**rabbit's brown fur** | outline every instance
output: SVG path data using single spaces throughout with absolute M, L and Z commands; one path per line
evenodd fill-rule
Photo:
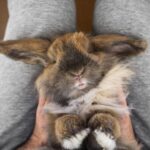
M 50 129 L 51 145 L 59 147 L 58 149 L 82 149 L 82 146 L 86 147 L 85 144 L 89 145 L 86 149 L 103 149 L 111 150 L 117 147 L 115 141 L 119 141 L 120 133 L 120 127 L 118 121 L 119 116 L 127 112 L 128 110 L 121 107 L 118 102 L 117 97 L 117 89 L 120 87 L 126 88 L 126 82 L 130 77 L 132 73 L 125 64 L 122 63 L 125 58 L 139 53 L 145 50 L 146 46 L 146 42 L 140 39 L 116 34 L 101 35 L 93 37 L 80 32 L 70 33 L 59 37 L 52 41 L 37 39 L 26 39 L 0 42 L 0 53 L 4 54 L 13 59 L 22 61 L 31 64 L 42 64 L 44 67 L 42 72 L 36 81 L 36 86 L 39 93 L 39 97 L 46 99 L 49 103 L 46 109 L 49 113 L 50 123 Z M 101 134 L 110 142 L 110 145 L 105 143 L 105 141 L 98 140 L 98 133 Z M 133 144 L 127 149 L 138 149 L 138 146 Z M 123 143 L 119 143 L 122 147 Z

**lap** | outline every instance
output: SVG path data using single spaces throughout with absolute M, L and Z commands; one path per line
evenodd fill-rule
M 19 0 L 21 1 L 15 0 L 8 0 L 9 15 L 10 17 L 8 21 L 7 28 L 4 39 L 16 39 L 32 37 L 36 37 L 49 38 L 62 33 L 75 31 L 76 27 L 75 15 L 75 11 L 74 0 L 69 1 L 67 0 L 38 0 Z
M 38 99 L 36 91 L 34 86 L 34 82 L 37 76 L 40 72 L 41 68 L 40 66 L 32 65 L 28 65 L 21 62 L 17 62 L 5 57 L 5 56 L 0 55 L 0 91 L 0 150 L 11 150 L 13 149 L 25 141 L 30 135 L 32 131 L 34 125 L 35 111 Z M 63 0 L 44 0 L 46 1 L 38 0 L 19 0 L 8 0 L 9 18 L 5 35 L 4 40 L 15 39 L 40 37 L 43 38 L 49 38 L 55 35 L 60 34 L 66 32 L 71 32 L 75 30 L 75 10 L 74 1 Z
M 105 33 L 118 33 L 136 36 L 146 39 L 149 45 L 150 43 L 150 25 L 149 27 L 150 21 L 150 1 L 144 0 L 103 0 L 99 1 L 97 0 L 95 9 L 94 22 L 94 26 L 95 32 L 96 34 Z M 148 134 L 150 130 L 150 120 L 149 116 L 150 112 L 150 104 L 149 99 L 150 101 L 150 77 L 149 79 L 150 71 L 150 50 L 149 46 L 146 53 L 142 55 L 132 59 L 130 62 L 132 66 L 136 73 L 136 76 L 131 86 L 130 87 L 130 94 L 128 98 L 128 103 L 133 105 L 132 106 L 136 109 L 133 109 L 132 114 L 132 119 L 135 131 L 135 132 L 140 140 L 145 146 L 145 149 L 150 147 L 150 135 Z

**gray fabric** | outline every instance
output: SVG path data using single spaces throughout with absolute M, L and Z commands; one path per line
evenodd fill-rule
M 34 87 L 34 81 L 39 73 L 42 67 L 35 65 L 28 65 L 21 62 L 16 62 L 0 54 L 0 118 L 0 150 L 12 150 L 16 148 L 20 144 L 24 142 L 31 133 L 34 123 L 35 114 L 35 110 L 37 103 L 36 91 Z M 29 37 L 39 37 L 48 38 L 53 36 L 59 34 L 66 32 L 73 32 L 75 29 L 75 8 L 73 0 L 39 0 L 8 0 L 9 12 L 10 16 L 4 40 L 13 39 L 17 39 Z
M 136 36 L 143 38 L 145 38 L 148 42 L 149 45 L 150 43 L 150 1 L 148 0 L 97 0 L 96 2 L 95 9 L 94 26 L 95 32 L 96 34 L 105 33 L 119 33 Z M 135 131 L 137 136 L 144 146 L 143 149 L 145 150 L 149 150 L 150 148 L 150 76 L 150 48 L 148 48 L 146 53 L 136 58 L 132 59 L 131 63 L 136 73 L 136 77 L 133 82 L 130 88 L 130 94 L 127 102 L 135 108 L 132 112 L 132 119 Z
M 52 37 L 57 34 L 61 34 L 67 32 L 71 32 L 75 31 L 76 26 L 75 15 L 75 9 L 74 0 L 43 0 L 18 0 L 8 0 L 8 4 L 9 12 L 10 17 L 8 23 L 7 28 L 4 39 L 18 39 L 28 37 L 38 37 L 47 38 Z

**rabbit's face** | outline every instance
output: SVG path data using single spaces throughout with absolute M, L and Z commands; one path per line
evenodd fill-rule
M 66 99 L 77 98 L 77 97 L 82 95 L 91 89 L 95 87 L 99 82 L 104 74 L 103 63 L 99 63 L 101 62 L 95 60 L 95 59 L 88 51 L 91 47 L 89 46 L 90 42 L 86 47 L 81 47 L 80 43 L 82 39 L 78 42 L 78 46 L 73 41 L 69 40 L 72 38 L 70 38 L 67 40 L 62 42 L 61 48 L 60 49 L 60 45 L 56 46 L 58 41 L 58 39 L 51 45 L 50 50 L 52 51 L 59 50 L 56 52 L 60 54 L 55 54 L 56 57 L 52 66 L 52 64 L 45 70 L 49 70 L 49 74 L 47 74 L 47 78 L 51 78 L 44 81 L 49 82 L 49 87 L 53 87 L 54 90 L 57 94 L 57 98 L 59 94 L 60 98 L 64 97 Z M 45 75 L 44 74 L 39 78 L 43 79 Z M 50 54 L 52 54 L 51 51 Z M 52 47 L 54 46 L 55 48 Z
M 56 39 L 51 45 L 48 50 L 48 55 L 51 61 L 49 65 L 45 68 L 44 72 L 42 73 L 37 81 L 37 84 L 40 90 L 41 84 L 42 82 L 42 86 L 44 85 L 47 92 L 43 94 L 48 96 L 50 92 L 54 100 L 65 105 L 67 104 L 68 100 L 76 98 L 84 94 L 90 90 L 91 89 L 97 86 L 97 85 L 102 78 L 104 74 L 105 69 L 103 69 L 104 66 L 103 61 L 98 61 L 91 52 L 92 51 L 92 47 L 90 41 L 84 34 L 80 33 L 81 34 L 78 33 L 74 34 L 69 34 L 62 37 Z
M 8 41 L 0 43 L 0 52 L 16 60 L 21 60 L 28 63 L 32 64 L 41 63 L 44 67 L 43 71 L 38 78 L 36 83 L 39 94 L 42 98 L 48 99 L 53 96 L 53 100 L 63 105 L 67 105 L 68 101 L 73 98 L 73 99 L 78 97 L 86 93 L 91 89 L 96 87 L 110 69 L 113 66 L 119 61 L 128 56 L 139 53 L 145 49 L 146 45 L 145 41 L 128 37 L 126 36 L 114 34 L 115 35 L 104 35 L 93 37 L 87 35 L 80 32 L 81 33 L 70 33 L 57 38 L 51 43 L 49 41 L 36 39 L 29 39 L 17 41 Z

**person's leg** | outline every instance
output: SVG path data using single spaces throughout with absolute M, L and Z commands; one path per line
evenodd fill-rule
M 65 0 L 36 0 L 24 0 L 26 1 L 20 0 L 8 0 L 9 15 L 9 19 L 4 39 L 17 39 L 29 37 L 36 37 L 49 38 L 54 36 L 54 35 L 75 31 L 76 26 L 75 13 L 75 7 L 74 0 L 69 0 L 71 1 Z
M 94 30 L 96 34 L 107 33 L 118 33 L 136 36 L 143 38 L 145 38 L 148 42 L 150 45 L 150 1 L 146 0 L 97 0 L 96 2 L 94 16 Z M 128 98 L 128 103 L 133 105 L 134 109 L 132 113 L 132 115 L 133 123 L 136 134 L 140 140 L 144 145 L 144 149 L 150 149 L 150 133 L 149 135 L 150 129 L 150 116 L 149 118 L 150 110 L 150 55 L 150 48 L 148 48 L 146 53 L 136 58 L 132 59 L 133 68 L 135 68 L 136 73 L 136 77 L 133 82 L 131 86 L 130 95 Z
M 0 150 L 11 150 L 16 149 L 16 147 L 24 142 L 28 138 L 32 131 L 34 125 L 35 111 L 38 99 L 36 91 L 34 87 L 34 82 L 41 69 L 39 66 L 33 65 L 28 65 L 21 62 L 17 62 L 10 59 L 0 54 L 0 118 Z M 5 36 L 4 40 L 25 38 L 34 37 L 50 38 L 58 34 L 61 34 L 67 32 L 71 32 L 75 31 L 76 26 L 75 15 L 75 7 L 74 0 L 26 0 L 8 0 L 9 18 Z

